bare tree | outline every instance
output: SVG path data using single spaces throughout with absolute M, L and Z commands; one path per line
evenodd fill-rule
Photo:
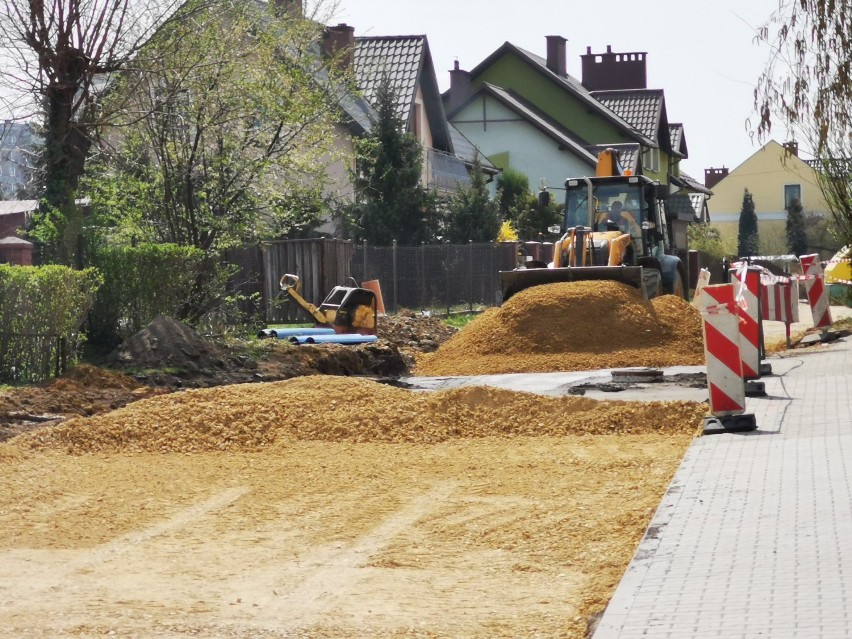
M 852 155 L 852 0 L 780 0 L 778 9 L 758 32 L 757 41 L 770 46 L 771 52 L 765 69 L 758 82 L 754 95 L 758 119 L 755 133 L 760 137 L 769 136 L 774 123 L 784 125 L 788 131 L 809 145 L 815 157 L 823 195 L 829 204 L 841 239 L 847 243 L 852 242 L 852 201 L 849 197 L 850 172 Z
M 44 148 L 41 166 L 46 206 L 54 225 L 58 260 L 72 264 L 81 220 L 75 202 L 75 194 L 90 147 L 101 131 L 107 115 L 100 110 L 101 96 L 111 77 L 130 66 L 138 50 L 161 25 L 170 19 L 181 0 L 4 0 L 0 15 L 0 54 L 3 70 L 1 79 L 6 110 L 13 108 L 17 117 L 35 117 L 43 123 Z

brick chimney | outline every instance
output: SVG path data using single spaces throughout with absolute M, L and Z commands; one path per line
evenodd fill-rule
M 566 45 L 567 41 L 564 37 L 556 35 L 546 36 L 547 46 L 547 53 L 546 62 L 548 69 L 563 77 L 567 75 L 566 52 Z
M 606 53 L 599 54 L 593 54 L 589 46 L 585 55 L 581 55 L 582 67 L 582 85 L 590 91 L 605 90 L 638 89 L 647 88 L 646 52 L 613 53 L 611 45 L 607 45 Z
M 299 17 L 303 16 L 303 0 L 272 0 L 276 11 L 280 15 L 288 14 L 293 14 Z
M 729 174 L 729 168 L 713 168 L 705 169 L 705 175 L 704 184 L 706 188 L 712 188 Z
M 783 144 L 783 147 L 789 155 L 793 156 L 798 157 L 798 143 L 794 141 L 790 141 Z
M 354 27 L 348 25 L 343 22 L 335 26 L 330 26 L 325 29 L 323 37 L 322 50 L 324 57 L 335 60 L 338 70 L 351 70 L 354 65 L 354 46 L 355 42 L 354 33 Z
M 446 112 L 451 111 L 464 102 L 470 94 L 470 73 L 460 68 L 459 61 L 455 60 L 453 69 L 449 71 L 450 75 L 450 87 L 445 107 Z

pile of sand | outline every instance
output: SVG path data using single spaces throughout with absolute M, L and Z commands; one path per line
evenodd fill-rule
M 649 403 L 601 402 L 579 397 L 550 397 L 482 387 L 471 387 L 433 393 L 412 392 L 363 379 L 315 376 L 265 384 L 228 386 L 187 391 L 142 400 L 106 414 L 88 418 L 76 418 L 56 426 L 25 434 L 13 440 L 16 446 L 26 448 L 54 448 L 77 454 L 96 452 L 195 452 L 216 450 L 251 451 L 298 440 L 344 441 L 355 442 L 435 443 L 455 439 L 497 436 L 537 436 L 548 435 L 673 432 L 695 432 L 706 410 L 702 405 L 686 402 L 655 402 Z
M 415 374 L 431 376 L 567 371 L 647 366 L 701 365 L 704 359 L 700 314 L 682 299 L 669 294 L 647 302 L 634 287 L 613 281 L 584 281 L 535 286 L 517 293 L 501 307 L 490 309 L 474 320 L 432 354 L 421 356 Z

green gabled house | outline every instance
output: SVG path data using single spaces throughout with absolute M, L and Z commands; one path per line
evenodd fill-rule
M 469 72 L 460 69 L 457 62 L 451 73 L 451 87 L 442 95 L 448 119 L 496 165 L 502 168 L 511 167 L 526 174 L 532 186 L 539 186 L 539 179 L 549 187 L 561 187 L 566 178 L 594 174 L 596 153 L 607 147 L 615 148 L 625 169 L 668 185 L 670 193 L 692 193 L 696 188 L 709 192 L 698 182 L 680 175 L 679 163 L 687 154 L 682 125 L 669 125 L 664 91 L 647 89 L 646 52 L 613 53 L 610 46 L 603 54 L 592 53 L 589 47 L 581 57 L 582 81 L 567 73 L 566 39 L 560 36 L 546 36 L 546 58 L 506 42 Z M 692 208 L 681 207 L 670 212 L 673 233 L 684 237 L 688 223 L 699 220 Z
M 557 163 L 573 170 L 562 172 L 559 180 L 548 180 L 548 186 L 560 186 L 564 179 L 581 175 L 572 169 L 583 168 L 582 176 L 594 169 L 594 163 L 572 145 L 566 145 L 559 137 L 568 137 L 589 154 L 598 145 L 618 146 L 622 153 L 622 163 L 640 168 L 642 149 L 659 147 L 658 141 L 644 134 L 618 114 L 593 97 L 588 89 L 566 72 L 566 40 L 560 36 L 547 36 L 547 59 L 509 43 L 505 43 L 469 72 L 456 68 L 451 71 L 451 87 L 444 95 L 444 104 L 449 120 L 499 166 L 510 166 L 527 174 L 534 183 L 542 169 L 534 160 L 537 151 L 550 155 L 548 167 L 561 155 L 563 160 Z M 539 135 L 527 140 L 527 145 L 519 143 L 516 127 L 543 129 L 543 123 L 549 128 L 547 145 Z M 511 114 L 500 108 L 495 88 L 503 93 L 503 107 L 509 99 L 517 103 Z M 500 143 L 504 140 L 513 144 L 500 151 Z

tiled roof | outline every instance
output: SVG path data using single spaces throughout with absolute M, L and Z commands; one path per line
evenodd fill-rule
M 679 176 L 671 176 L 671 182 L 677 186 L 692 192 L 702 193 L 707 195 L 711 195 L 714 193 L 702 183 L 696 180 L 690 176 L 682 172 Z
M 597 157 L 600 152 L 610 148 L 618 151 L 618 158 L 623 170 L 630 171 L 635 175 L 641 174 L 640 167 L 641 149 L 639 144 L 633 143 L 623 143 L 621 144 L 609 144 L 592 146 L 588 149 L 594 156 L 597 162 Z
M 597 158 L 588 151 L 585 144 L 559 125 L 553 122 L 546 116 L 518 96 L 514 93 L 488 83 L 483 83 L 482 88 L 505 105 L 520 115 L 538 129 L 571 151 L 577 156 L 595 166 Z
M 369 103 L 373 104 L 376 91 L 384 75 L 388 76 L 398 101 L 398 115 L 404 122 L 408 122 L 423 61 L 425 36 L 388 36 L 384 37 L 359 37 L 355 39 L 354 65 L 357 85 Z
M 670 141 L 673 152 L 684 158 L 688 158 L 688 153 L 685 140 L 683 125 L 682 123 L 670 123 L 669 126 Z
M 591 92 L 592 96 L 624 119 L 650 139 L 656 140 L 660 129 L 661 119 L 663 112 L 664 99 L 662 90 L 640 89 L 632 89 L 630 90 L 604 91 Z
M 647 146 L 656 147 L 656 135 L 649 137 L 644 134 L 622 117 L 595 99 L 579 80 L 568 74 L 564 76 L 558 74 L 548 69 L 546 59 L 507 42 L 503 46 L 476 67 L 470 74 L 475 75 L 477 70 L 488 65 L 491 61 L 505 50 L 510 50 L 525 58 L 538 69 L 573 95 L 591 109 L 598 112 L 601 116 L 610 121 L 629 135 Z
M 698 221 L 693 203 L 689 195 L 683 192 L 679 192 L 669 196 L 666 202 L 666 207 L 670 215 L 674 216 L 679 220 L 691 222 Z
M 706 222 L 710 222 L 708 208 L 706 204 L 707 200 L 707 195 L 700 193 L 690 193 L 689 195 L 695 214 L 699 221 Z

